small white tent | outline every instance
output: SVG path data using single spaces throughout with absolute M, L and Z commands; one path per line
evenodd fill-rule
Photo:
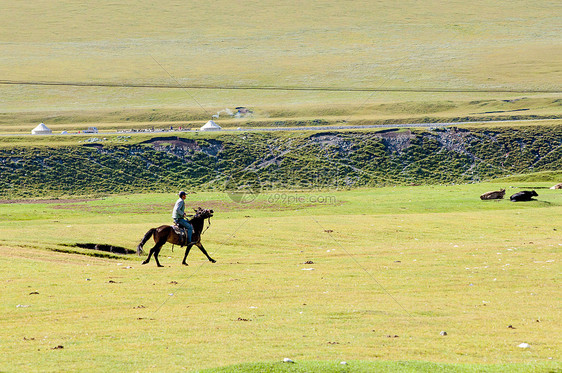
M 201 131 L 214 131 L 221 130 L 222 128 L 212 120 L 209 120 L 205 125 L 200 128 Z
M 52 134 L 52 131 L 43 123 L 41 123 L 31 131 L 33 135 L 46 134 Z

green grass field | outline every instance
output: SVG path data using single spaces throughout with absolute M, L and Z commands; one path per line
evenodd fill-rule
M 547 188 L 553 181 L 534 182 L 530 179 L 473 185 L 364 189 L 348 191 L 282 192 L 263 194 L 252 204 L 235 204 L 223 193 L 189 194 L 188 206 L 213 208 L 217 213 L 204 237 L 205 246 L 218 263 L 210 264 L 196 248 L 188 258 L 189 267 L 181 266 L 182 249 L 165 246 L 160 259 L 165 268 L 157 268 L 153 262 L 141 267 L 139 257 L 93 257 L 91 251 L 61 245 L 89 242 L 134 248 L 147 229 L 168 222 L 174 195 L 129 195 L 87 200 L 56 200 L 0 204 L 0 267 L 3 284 L 0 325 L 0 371 L 178 371 L 233 366 L 223 371 L 388 371 L 549 371 L 560 369 L 560 273 L 562 193 Z M 508 195 L 523 188 L 541 188 L 536 202 L 480 201 L 479 194 L 501 187 L 508 187 Z M 285 357 L 297 362 L 293 365 L 281 364 Z M 528 342 L 530 349 L 517 347 Z
M 109 244 L 134 249 L 148 228 L 169 223 L 174 194 L 145 194 L 81 197 L 0 201 L 0 372 L 54 371 L 353 372 L 559 372 L 562 329 L 560 285 L 562 238 L 562 193 L 547 188 L 560 181 L 558 171 L 468 185 L 446 185 L 306 192 L 280 191 L 262 194 L 253 204 L 236 204 L 225 193 L 190 193 L 187 204 L 217 211 L 203 242 L 217 263 L 208 263 L 196 248 L 191 251 L 188 268 L 181 265 L 183 250 L 166 245 L 159 259 L 166 268 L 140 264 L 143 258 L 74 248 L 77 243 Z M 253 110 L 253 116 L 236 120 L 223 115 L 217 121 L 223 127 L 256 128 L 322 121 L 328 125 L 462 121 L 482 121 L 485 126 L 550 125 L 561 123 L 562 6 L 559 1 L 387 1 L 291 1 L 201 2 L 136 0 L 123 3 L 101 0 L 92 5 L 70 0 L 0 1 L 0 148 L 80 145 L 85 136 L 24 137 L 41 121 L 57 133 L 97 126 L 101 131 L 200 126 L 222 109 L 243 106 Z M 507 187 L 507 196 L 522 189 L 537 188 L 540 197 L 530 203 L 479 200 L 481 192 Z M 136 134 L 129 142 L 139 143 L 152 135 Z M 122 141 L 115 135 L 107 135 L 110 143 Z

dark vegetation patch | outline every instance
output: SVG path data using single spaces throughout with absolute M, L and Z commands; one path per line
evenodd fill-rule
M 61 246 L 57 247 L 47 247 L 47 251 L 48 250 L 55 252 L 67 254 L 71 254 L 84 255 L 98 258 L 111 259 L 117 259 L 122 260 L 129 257 L 122 254 L 116 254 L 104 251 L 95 250 L 91 250 L 83 251 L 85 250 L 74 249 L 75 246 L 62 244 Z
M 102 195 L 107 194 L 155 192 L 177 192 L 179 188 L 190 191 L 223 191 L 233 177 L 240 174 L 250 174 L 261 190 L 314 190 L 395 185 L 458 183 L 475 182 L 494 178 L 527 173 L 562 170 L 562 125 L 545 125 L 492 128 L 447 128 L 375 132 L 371 131 L 343 132 L 327 131 L 312 133 L 279 133 L 199 134 L 195 140 L 174 136 L 153 138 L 141 144 L 108 144 L 98 148 L 89 148 L 81 146 L 37 147 L 16 146 L 0 149 L 0 199 L 15 200 L 36 196 Z M 100 211 L 108 212 L 101 207 L 94 207 Z M 244 187 L 243 179 L 237 186 Z M 283 209 L 287 204 L 278 204 Z M 62 204 L 64 200 L 54 200 Z
M 99 149 L 103 148 L 103 145 L 101 144 L 95 143 L 92 143 L 88 144 L 82 144 L 83 147 L 87 147 L 92 148 Z
M 136 254 L 137 251 L 123 247 L 106 244 L 82 243 L 75 243 L 77 244 L 66 245 L 68 244 L 61 245 L 63 246 L 72 247 L 76 247 L 84 249 L 94 250 L 106 252 L 116 254 L 121 254 L 125 255 L 130 254 Z

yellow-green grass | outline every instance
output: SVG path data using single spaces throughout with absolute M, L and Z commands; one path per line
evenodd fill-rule
M 479 364 L 444 364 L 427 362 L 405 361 L 391 362 L 373 361 L 369 362 L 363 361 L 336 361 L 300 361 L 291 363 L 279 362 L 246 363 L 202 370 L 196 370 L 200 373 L 244 373 L 248 372 L 289 373 L 306 373 L 310 372 L 327 373 L 367 373 L 374 372 L 387 373 L 391 372 L 410 373 L 420 373 L 424 372 L 431 373 L 474 372 L 484 373 L 503 372 L 507 373 L 524 372 L 547 372 L 553 369 L 554 364 L 500 364 L 483 366 Z
M 110 118 L 121 112 L 137 115 L 141 112 L 148 115 L 152 109 L 165 109 L 169 111 L 182 112 L 185 120 L 197 117 L 209 119 L 214 114 L 226 108 L 233 110 L 239 106 L 251 107 L 257 117 L 294 116 L 298 114 L 306 116 L 313 114 L 334 115 L 380 115 L 403 116 L 438 113 L 448 111 L 456 115 L 463 115 L 494 110 L 514 110 L 528 108 L 531 114 L 560 114 L 560 103 L 553 105 L 550 101 L 560 99 L 560 93 L 537 93 L 437 92 L 329 92 L 295 91 L 231 90 L 214 90 L 133 88 L 38 86 L 0 85 L 0 106 L 2 114 L 28 116 L 37 113 L 43 115 L 40 119 L 49 122 L 51 116 L 63 116 L 83 111 L 83 116 L 93 116 L 101 114 Z M 529 114 L 524 111 L 518 114 Z M 228 118 L 224 114 L 221 119 Z M 482 110 L 483 105 L 489 106 Z
M 560 97 L 562 39 L 560 35 L 560 2 L 542 0 L 530 5 L 524 2 L 506 4 L 502 1 L 452 2 L 428 1 L 424 2 L 360 1 L 345 4 L 331 0 L 320 2 L 296 2 L 250 1 L 234 5 L 230 1 L 194 2 L 170 1 L 160 4 L 142 0 L 120 4 L 106 0 L 87 7 L 73 0 L 35 1 L 31 4 L 1 1 L 0 28 L 0 81 L 132 84 L 153 84 L 222 87 L 298 87 L 404 89 L 411 90 L 433 88 L 470 91 L 466 92 L 347 92 L 165 89 L 14 85 L 0 85 L 0 112 L 55 112 L 163 108 L 178 108 L 207 118 L 225 107 L 248 106 L 267 116 L 269 107 L 283 113 L 302 110 L 308 116 L 312 106 L 329 111 L 336 105 L 360 107 L 366 104 L 419 101 L 434 102 L 533 97 L 536 90 L 555 91 L 538 97 Z M 524 91 L 500 94 L 494 90 Z M 350 110 L 361 117 L 364 109 Z
M 476 364 L 441 364 L 437 363 L 404 361 L 393 362 L 337 361 L 301 361 L 291 364 L 276 361 L 276 362 L 237 364 L 219 368 L 214 368 L 202 370 L 198 370 L 199 373 L 236 373 L 257 372 L 280 373 L 306 373 L 310 372 L 327 373 L 366 373 L 375 372 L 386 373 L 390 372 L 411 373 L 420 373 L 424 372 L 431 373 L 472 372 L 504 372 L 508 373 L 521 372 L 548 372 L 553 366 L 553 364 L 517 364 L 487 365 L 486 367 Z
M 539 182 L 511 180 L 488 184 L 368 189 L 346 191 L 282 192 L 263 194 L 253 204 L 235 204 L 223 193 L 190 193 L 186 205 L 213 208 L 217 213 L 202 240 L 217 264 L 208 263 L 196 248 L 188 257 L 189 267 L 180 266 L 183 250 L 165 245 L 160 259 L 165 268 L 157 268 L 153 262 L 141 267 L 139 257 L 101 258 L 54 251 L 74 249 L 59 245 L 80 242 L 103 243 L 134 248 L 147 229 L 168 222 L 175 195 L 141 195 L 115 196 L 87 201 L 41 201 L 0 205 L 0 267 L 3 283 L 0 326 L 0 368 L 6 371 L 36 370 L 47 371 L 169 371 L 201 369 L 253 362 L 278 362 L 287 357 L 295 361 L 351 362 L 364 367 L 370 362 L 423 361 L 469 364 L 454 368 L 463 371 L 492 369 L 534 371 L 560 369 L 560 273 L 562 193 L 547 188 L 560 180 L 552 179 Z M 508 195 L 525 188 L 538 188 L 537 202 L 480 201 L 480 193 L 504 187 Z M 522 342 L 531 344 L 527 350 L 517 346 Z M 390 366 L 399 372 L 399 363 Z
M 531 6 L 523 2 L 506 5 L 502 1 L 456 2 L 375 2 L 362 1 L 344 4 L 335 1 L 313 2 L 296 2 L 250 1 L 234 6 L 228 1 L 186 3 L 181 1 L 170 1 L 160 4 L 142 0 L 121 4 L 106 0 L 97 2 L 95 6 L 87 7 L 73 1 L 65 0 L 57 2 L 37 1 L 32 4 L 2 1 L 1 24 L 3 80 L 103 81 L 124 82 L 170 82 L 172 76 L 182 83 L 234 85 L 259 85 L 357 87 L 385 85 L 404 87 L 473 87 L 534 89 L 559 88 L 560 67 L 559 2 L 546 0 L 538 1 Z

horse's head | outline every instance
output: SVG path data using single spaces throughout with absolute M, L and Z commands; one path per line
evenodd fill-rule
M 198 209 L 194 209 L 195 213 L 194 220 L 195 218 L 206 219 L 212 217 L 214 211 L 211 209 L 204 209 L 200 207 L 196 208 Z

